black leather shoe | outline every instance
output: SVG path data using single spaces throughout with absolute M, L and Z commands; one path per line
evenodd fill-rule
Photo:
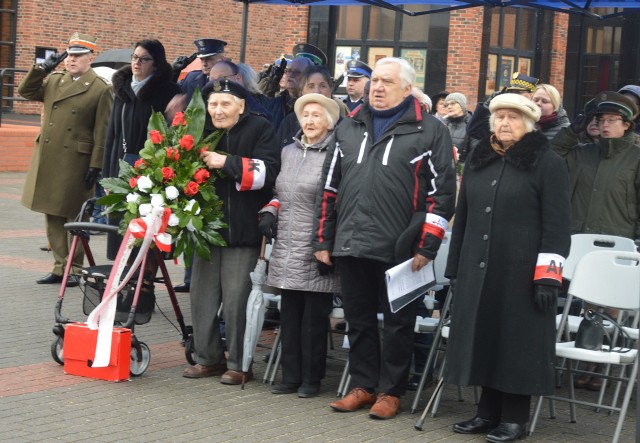
M 182 283 L 184 284 L 180 284 L 173 287 L 174 291 L 178 293 L 186 293 L 190 291 L 190 284 Z
M 70 275 L 67 280 L 67 282 L 66 286 L 69 287 L 74 287 L 78 286 L 79 282 L 78 277 L 74 275 Z
M 486 436 L 486 440 L 490 442 L 510 442 L 514 441 L 518 439 L 524 439 L 526 434 L 526 426 L 515 423 L 506 423 L 502 422 L 496 427 Z
M 497 426 L 497 422 L 495 421 L 481 418 L 477 416 L 469 420 L 457 423 L 453 425 L 453 431 L 457 433 L 466 434 L 483 434 L 487 433 Z
M 36 281 L 37 284 L 52 284 L 61 283 L 62 281 L 62 276 L 51 273 L 50 273 L 45 276 L 37 280 Z
M 298 393 L 298 397 L 303 398 L 312 398 L 318 396 L 320 389 L 320 383 L 303 383 L 297 391 Z

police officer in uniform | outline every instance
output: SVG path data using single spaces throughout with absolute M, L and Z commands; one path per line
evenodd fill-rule
M 363 101 L 365 87 L 371 76 L 372 69 L 366 64 L 358 60 L 350 60 L 347 64 L 347 91 L 348 97 L 343 100 L 349 109 L 349 111 L 352 111 L 364 102 Z
M 91 68 L 96 48 L 96 37 L 76 32 L 70 38 L 67 50 L 61 54 L 53 54 L 44 61 L 32 67 L 18 88 L 19 94 L 26 99 L 43 102 L 43 113 L 41 130 L 38 136 L 25 183 L 21 203 L 31 210 L 45 214 L 47 236 L 55 262 L 51 272 L 36 282 L 40 284 L 60 283 L 69 256 L 69 236 L 63 225 L 74 219 L 80 210 L 83 202 L 93 196 L 95 184 L 99 176 L 102 164 L 105 137 L 113 100 L 110 85 Z M 84 252 L 80 246 L 73 258 L 73 271 L 78 273 L 83 264 Z M 64 59 L 65 71 L 52 72 Z M 76 277 L 71 275 L 67 285 L 77 285 Z

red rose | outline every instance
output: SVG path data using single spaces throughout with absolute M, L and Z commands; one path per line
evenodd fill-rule
M 176 161 L 179 160 L 179 156 L 180 157 L 178 149 L 175 149 L 171 147 L 170 147 L 168 148 L 167 149 L 167 157 L 168 159 Z
M 186 121 L 184 117 L 184 113 L 182 112 L 177 112 L 175 115 L 171 126 L 180 126 L 180 125 L 184 126 L 186 125 Z
M 129 184 L 132 189 L 133 189 L 137 186 L 137 182 L 140 177 L 141 176 L 136 176 L 138 177 L 134 177 L 129 180 Z
M 166 182 L 174 178 L 175 177 L 175 173 L 173 169 L 169 167 L 163 167 L 161 170 L 163 175 L 164 181 L 165 182 Z
M 144 166 L 146 166 L 145 160 L 141 158 L 137 160 L 136 160 L 134 164 L 134 168 L 140 168 Z
M 153 130 L 149 132 L 149 134 L 151 141 L 155 144 L 159 144 L 162 142 L 163 138 L 162 134 L 157 130 Z
M 197 170 L 194 175 L 194 179 L 196 182 L 200 184 L 207 181 L 210 177 L 210 173 L 206 169 L 202 168 Z
M 198 193 L 199 189 L 199 184 L 193 181 L 190 181 L 187 185 L 184 190 L 185 195 L 192 197 L 194 196 Z
M 187 150 L 185 151 L 189 151 L 193 148 L 194 142 L 194 140 L 192 135 L 187 134 L 183 136 L 180 140 L 180 146 L 181 148 Z
M 203 153 L 208 151 L 209 147 L 210 146 L 204 146 L 204 147 L 200 149 L 200 153 L 203 154 Z

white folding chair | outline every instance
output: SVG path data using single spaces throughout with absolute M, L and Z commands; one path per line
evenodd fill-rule
M 570 253 L 565 261 L 562 272 L 564 278 L 571 281 L 577 264 L 582 257 L 586 254 L 593 251 L 612 251 L 610 250 L 636 252 L 637 248 L 633 240 L 626 238 L 617 236 L 600 234 L 575 234 L 571 236 L 571 248 Z M 569 334 L 577 332 L 578 327 L 583 317 L 573 315 L 569 315 L 569 310 L 563 310 L 563 314 L 556 315 L 556 324 L 557 332 L 556 341 L 561 341 L 563 331 L 559 326 L 565 323 L 568 327 L 564 328 L 565 339 L 569 340 Z M 563 306 L 562 302 L 563 300 L 559 300 L 559 307 Z
M 551 400 L 570 402 L 571 423 L 576 421 L 575 404 L 602 408 L 619 412 L 619 416 L 612 440 L 615 443 L 619 439 L 638 371 L 638 351 L 632 347 L 625 349 L 613 348 L 614 352 L 592 351 L 575 347 L 575 342 L 556 343 L 556 356 L 569 360 L 568 370 L 570 375 L 569 388 L 570 397 L 551 396 L 545 397 Z M 640 312 L 640 254 L 636 252 L 614 251 L 593 251 L 584 255 L 577 264 L 569 289 L 569 296 L 563 314 L 568 312 L 571 297 L 578 297 L 596 306 L 631 311 L 636 318 Z M 605 374 L 600 375 L 605 379 L 626 382 L 627 386 L 621 406 L 617 407 L 615 403 L 610 406 L 584 401 L 576 400 L 574 388 L 574 373 L 586 373 L 576 369 L 576 363 L 580 361 L 631 368 L 629 377 L 618 377 Z M 530 428 L 530 436 L 534 431 L 544 397 L 539 397 Z M 559 329 L 565 328 L 563 322 Z M 637 337 L 637 332 L 632 331 Z

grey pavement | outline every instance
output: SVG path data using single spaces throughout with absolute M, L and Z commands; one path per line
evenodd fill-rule
M 303 400 L 293 395 L 273 395 L 262 379 L 266 365 L 261 359 L 268 350 L 258 347 L 254 371 L 259 381 L 250 381 L 244 388 L 222 385 L 218 377 L 196 380 L 182 378 L 181 373 L 186 364 L 174 313 L 165 290 L 157 286 L 157 309 L 149 323 L 136 328 L 136 336 L 151 347 L 151 360 L 148 370 L 141 376 L 125 382 L 115 383 L 64 374 L 63 367 L 55 363 L 50 356 L 54 308 L 60 285 L 36 285 L 35 280 L 50 271 L 52 257 L 38 248 L 46 244 L 43 216 L 25 209 L 19 201 L 25 177 L 24 173 L 0 173 L 0 351 L 0 441 L 88 441 L 103 442 L 126 441 L 288 442 L 433 441 L 443 442 L 484 441 L 483 436 L 465 436 L 452 433 L 451 424 L 474 416 L 473 390 L 468 388 L 463 391 L 464 401 L 458 402 L 456 388 L 446 385 L 438 416 L 426 419 L 423 432 L 413 428 L 419 414 L 408 413 L 414 394 L 410 392 L 402 399 L 402 412 L 396 419 L 381 421 L 371 420 L 365 411 L 350 413 L 334 413 L 327 405 L 334 400 L 346 353 L 339 346 L 343 336 L 335 336 L 336 349 L 332 349 L 320 397 Z M 609 442 L 618 416 L 578 406 L 578 423 L 569 423 L 567 404 L 557 403 L 555 420 L 550 420 L 546 401 L 536 431 L 528 440 L 552 442 Z M 82 294 L 77 287 L 66 290 L 62 312 L 69 318 L 80 321 L 87 320 L 82 311 Z M 637 400 L 634 396 L 625 424 L 621 442 L 636 442 Z M 99 263 L 105 263 L 105 236 L 91 238 L 91 247 Z M 182 265 L 166 262 L 174 283 L 182 281 Z M 178 300 L 186 320 L 190 324 L 189 296 L 178 293 Z M 264 331 L 261 338 L 263 344 L 272 343 L 274 331 Z M 432 386 L 422 396 L 420 411 L 433 391 Z M 595 399 L 596 393 L 579 390 L 581 398 Z

